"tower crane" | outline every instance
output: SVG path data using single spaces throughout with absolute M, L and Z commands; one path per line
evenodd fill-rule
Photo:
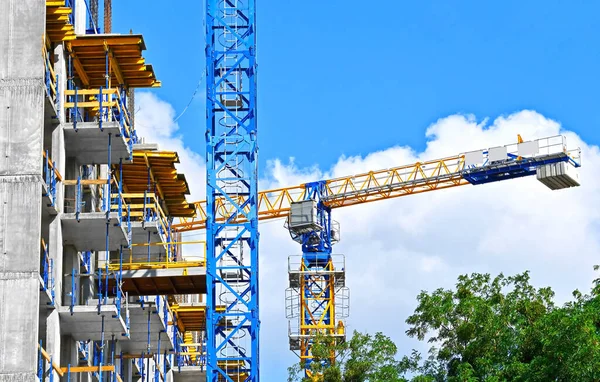
M 454 156 L 333 179 L 316 181 L 295 186 L 257 192 L 255 205 L 250 205 L 251 196 L 242 194 L 217 197 L 210 203 L 200 201 L 195 203 L 196 213 L 195 218 L 182 218 L 179 223 L 173 225 L 173 229 L 180 232 L 205 229 L 211 220 L 233 224 L 244 224 L 256 217 L 261 220 L 284 218 L 291 237 L 302 246 L 302 255 L 298 257 L 291 256 L 288 260 L 289 287 L 286 291 L 286 311 L 289 322 L 289 348 L 298 354 L 305 366 L 307 376 L 311 378 L 311 345 L 318 334 L 332 337 L 343 342 L 346 336 L 344 320 L 348 315 L 349 294 L 346 285 L 344 256 L 332 254 L 332 248 L 340 239 L 339 224 L 332 219 L 332 211 L 337 208 L 467 185 L 478 185 L 534 175 L 542 183 L 553 190 L 579 186 L 580 149 L 568 151 L 566 137 L 559 135 L 525 142 L 519 135 L 517 143 L 462 153 Z M 225 243 L 217 243 L 224 249 Z

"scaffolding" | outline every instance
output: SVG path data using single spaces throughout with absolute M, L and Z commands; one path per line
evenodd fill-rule
M 85 374 L 100 381 L 130 381 L 140 376 L 144 382 L 163 382 L 172 379 L 172 372 L 189 372 L 200 379 L 205 372 L 207 355 L 205 339 L 206 305 L 198 305 L 206 291 L 206 240 L 187 240 L 172 228 L 174 219 L 195 216 L 195 206 L 185 200 L 190 191 L 185 176 L 177 171 L 178 156 L 176 152 L 159 150 L 157 145 L 144 143 L 136 132 L 131 104 L 134 89 L 160 87 L 152 66 L 147 64 L 142 54 L 146 47 L 142 35 L 100 34 L 97 0 L 46 0 L 46 25 L 41 52 L 44 70 L 45 107 L 44 140 L 41 155 L 42 201 L 45 213 L 42 217 L 39 271 L 40 315 L 50 316 L 57 313 L 61 340 L 52 339 L 50 332 L 57 329 L 40 321 L 37 376 L 40 381 L 52 381 L 56 378 L 81 380 Z M 186 259 L 182 250 L 184 246 L 196 252 Z

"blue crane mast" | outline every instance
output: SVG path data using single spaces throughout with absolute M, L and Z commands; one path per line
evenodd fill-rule
M 207 314 L 206 321 L 207 381 L 259 381 L 259 340 L 258 247 L 257 172 L 256 59 L 255 0 L 206 0 L 206 58 L 207 98 L 206 112 L 207 216 L 206 222 L 207 240 Z M 215 200 L 221 200 L 229 214 L 225 218 L 216 207 Z

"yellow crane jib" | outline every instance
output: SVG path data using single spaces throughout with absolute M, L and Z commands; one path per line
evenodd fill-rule
M 513 144 L 466 152 L 458 155 L 349 176 L 325 180 L 326 195 L 322 197 L 323 203 L 331 208 L 335 208 L 466 185 L 471 184 L 476 185 L 532 175 L 537 175 L 538 180 L 552 189 L 579 186 L 580 149 L 568 150 L 565 137 L 560 135 L 528 141 L 524 141 L 519 134 L 517 143 Z M 262 191 L 258 195 L 258 212 L 260 220 L 287 218 L 292 203 L 299 202 L 306 198 L 306 184 Z M 181 219 L 171 227 L 180 232 L 205 229 L 206 225 L 206 201 L 194 202 L 195 212 L 194 217 Z M 231 209 L 231 204 L 217 198 L 215 206 L 217 220 L 223 221 L 235 215 L 234 219 L 240 222 L 244 221 L 244 214 Z M 239 205 L 243 205 L 243 196 L 239 196 Z

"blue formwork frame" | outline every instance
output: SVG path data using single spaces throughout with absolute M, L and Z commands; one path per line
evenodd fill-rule
M 258 250 L 257 171 L 256 60 L 255 0 L 206 0 L 206 38 L 207 118 L 206 143 L 207 181 L 207 274 L 206 278 L 207 288 L 207 381 L 259 381 L 259 331 Z M 217 202 L 226 204 L 233 212 L 225 219 L 218 215 Z M 225 306 L 224 311 L 217 311 L 217 306 Z

